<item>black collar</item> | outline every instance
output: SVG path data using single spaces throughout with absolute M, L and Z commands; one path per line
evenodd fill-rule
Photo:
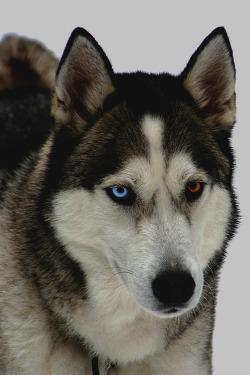
M 98 357 L 94 357 L 92 360 L 92 374 L 95 375 L 100 375 L 99 371 L 98 362 Z
M 92 375 L 100 375 L 98 363 L 98 358 L 97 356 L 92 358 Z M 116 366 L 113 364 L 109 362 L 106 362 L 106 370 L 107 374 L 108 372 L 111 368 L 115 368 Z

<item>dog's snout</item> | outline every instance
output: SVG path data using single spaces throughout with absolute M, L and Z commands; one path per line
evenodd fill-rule
M 195 286 L 195 282 L 193 278 L 189 273 L 182 271 L 166 271 L 161 273 L 153 280 L 152 287 L 154 294 L 160 302 L 164 303 L 168 308 L 178 307 L 182 306 L 189 301 L 192 296 L 194 292 Z

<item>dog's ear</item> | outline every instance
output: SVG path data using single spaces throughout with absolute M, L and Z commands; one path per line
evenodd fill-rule
M 67 44 L 57 71 L 54 93 L 52 101 L 52 113 L 57 124 L 66 126 L 70 128 L 72 132 L 81 132 L 88 125 L 95 120 L 102 107 L 105 100 L 114 90 L 114 86 L 112 81 L 113 71 L 109 61 L 102 49 L 90 34 L 83 29 L 78 28 L 73 31 Z
M 184 87 L 191 95 L 197 104 L 202 113 L 214 131 L 225 130 L 230 130 L 235 122 L 235 114 L 236 110 L 235 103 L 235 69 L 232 51 L 228 37 L 225 28 L 221 27 L 214 30 L 204 41 L 191 58 L 186 68 L 183 73 L 184 79 Z

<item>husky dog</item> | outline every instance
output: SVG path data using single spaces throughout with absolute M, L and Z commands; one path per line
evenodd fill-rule
M 136 73 L 115 74 L 103 50 L 87 31 L 77 28 L 71 35 L 59 65 L 55 57 L 38 44 L 15 36 L 3 40 L 0 47 L 1 129 L 0 270 L 0 375 L 82 375 L 99 374 L 134 375 L 212 375 L 211 347 L 218 277 L 228 242 L 234 233 L 237 221 L 237 207 L 232 181 L 234 159 L 230 144 L 231 133 L 235 120 L 235 70 L 230 43 L 224 28 L 215 29 L 203 42 L 180 75 Z

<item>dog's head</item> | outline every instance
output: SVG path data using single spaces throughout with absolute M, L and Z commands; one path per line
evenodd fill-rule
M 151 313 L 161 316 L 173 316 L 194 308 L 200 300 L 203 288 L 204 271 L 215 253 L 221 250 L 228 236 L 232 206 L 232 155 L 229 142 L 232 128 L 235 120 L 235 72 L 231 48 L 225 30 L 220 28 L 209 35 L 192 57 L 182 74 L 176 77 L 166 74 L 153 75 L 139 72 L 131 74 L 114 74 L 110 62 L 96 41 L 84 30 L 76 29 L 71 36 L 58 69 L 54 93 L 52 109 L 56 124 L 55 143 L 62 154 L 69 138 L 70 147 L 66 146 L 62 165 L 59 169 L 60 190 L 54 194 L 54 225 L 59 239 L 85 270 L 89 267 L 101 273 L 101 267 L 109 267 L 137 303 Z

